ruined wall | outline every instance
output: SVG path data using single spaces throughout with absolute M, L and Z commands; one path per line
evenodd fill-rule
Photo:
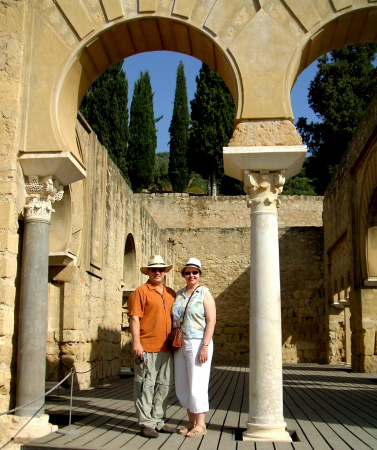
M 215 298 L 217 307 L 217 323 L 215 333 L 215 361 L 248 361 L 249 353 L 249 326 L 250 212 L 246 205 L 246 196 L 228 197 L 215 197 L 189 196 L 185 194 L 138 194 L 137 196 L 146 207 L 161 228 L 165 228 L 166 239 L 173 243 L 175 268 L 174 289 L 184 287 L 184 282 L 177 268 L 191 255 L 200 258 L 206 271 L 202 282 L 209 286 Z M 279 211 L 279 230 L 282 300 L 283 338 L 283 361 L 287 363 L 306 362 L 326 362 L 326 352 L 327 324 L 324 297 L 323 275 L 322 218 L 322 197 L 304 197 L 282 196 L 282 205 Z
M 359 372 L 375 372 L 377 368 L 377 319 L 376 306 L 377 294 L 375 276 L 370 270 L 377 257 L 373 247 L 368 250 L 368 230 L 375 226 L 370 220 L 369 213 L 374 211 L 373 194 L 377 186 L 377 122 L 377 96 L 375 96 L 370 105 L 335 173 L 326 191 L 324 198 L 324 244 L 326 263 L 326 290 L 329 313 L 330 336 L 329 345 L 329 354 L 330 362 L 338 362 L 346 360 L 352 363 L 352 370 Z
M 0 23 L 1 27 L 0 40 L 0 108 L 1 112 L 0 129 L 0 411 L 7 410 L 11 392 L 15 390 L 16 361 L 17 341 L 17 324 L 18 310 L 16 285 L 20 267 L 20 261 L 17 256 L 19 252 L 18 223 L 18 216 L 21 201 L 17 195 L 23 196 L 22 181 L 19 176 L 21 172 L 17 163 L 17 158 L 20 146 L 21 120 L 21 105 L 23 78 L 23 64 L 25 31 L 24 27 L 26 2 L 14 2 L 9 0 L 2 2 L 0 9 Z
M 82 118 L 77 124 L 81 149 L 88 165 L 88 178 L 75 184 L 82 184 L 82 189 L 71 186 L 72 216 L 82 214 L 83 218 L 74 234 L 80 233 L 80 245 L 76 253 L 76 259 L 65 266 L 50 265 L 49 302 L 47 356 L 48 361 L 47 380 L 60 380 L 74 364 L 77 373 L 77 383 L 82 388 L 119 376 L 121 365 L 131 365 L 130 337 L 127 319 L 122 308 L 127 292 L 147 280 L 140 272 L 139 267 L 145 263 L 149 255 L 159 253 L 167 260 L 172 260 L 172 245 L 166 241 L 157 224 L 143 206 L 137 201 L 104 148 L 97 140 L 90 129 Z M 51 229 L 61 229 L 63 224 L 56 204 L 56 214 L 52 216 Z M 126 255 L 126 241 L 131 235 L 133 244 L 131 261 Z M 68 247 L 70 252 L 75 252 L 75 239 L 71 238 Z M 73 192 L 82 192 L 82 196 L 74 197 Z M 57 244 L 50 241 L 50 248 Z

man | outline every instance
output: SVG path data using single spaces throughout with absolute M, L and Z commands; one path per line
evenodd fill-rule
M 136 411 L 141 429 L 140 433 L 144 438 L 158 438 L 158 431 L 165 433 L 175 433 L 177 428 L 163 423 L 167 406 L 168 396 L 172 386 L 173 370 L 173 360 L 172 355 L 167 346 L 167 339 L 172 327 L 171 310 L 175 297 L 175 292 L 163 283 L 165 275 L 172 269 L 172 265 L 166 265 L 161 255 L 154 255 L 149 260 L 147 266 L 141 267 L 139 271 L 148 276 L 148 281 L 143 285 L 137 288 L 130 296 L 128 302 L 128 308 L 130 319 L 130 326 L 133 344 L 133 352 L 135 356 L 135 370 L 134 393 Z

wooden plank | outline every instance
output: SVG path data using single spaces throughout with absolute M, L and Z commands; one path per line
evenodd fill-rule
M 245 392 L 244 392 L 246 384 L 245 380 L 246 376 L 246 369 L 245 365 L 242 365 L 238 373 L 238 377 L 234 381 L 236 382 L 236 386 L 233 395 L 232 401 L 229 407 L 224 421 L 223 426 L 221 437 L 218 448 L 218 450 L 229 450 L 234 445 L 235 439 L 235 430 L 240 428 L 240 420 L 242 405 L 244 397 Z
M 23 446 L 25 450 L 49 449 L 108 450 L 133 450 L 142 448 L 146 450 L 210 450 L 214 449 L 223 450 L 250 449 L 301 450 L 352 449 L 377 448 L 377 387 L 374 379 L 375 375 L 351 373 L 338 367 L 311 365 L 284 366 L 284 417 L 287 423 L 287 429 L 296 431 L 302 442 L 283 443 L 235 441 L 234 433 L 245 427 L 248 414 L 248 370 L 245 364 L 214 366 L 211 372 L 210 387 L 210 410 L 207 416 L 208 434 L 201 438 L 186 438 L 177 434 L 160 434 L 157 439 L 145 439 L 140 436 L 133 401 L 133 377 L 108 385 L 103 389 L 94 389 L 74 392 L 72 415 L 86 415 L 70 426 L 83 432 L 78 436 L 63 436 L 55 433 Z M 181 426 L 186 423 L 186 411 L 182 409 L 173 391 L 168 400 L 167 423 Z M 69 411 L 69 392 L 59 393 L 60 399 L 55 403 L 50 400 L 46 402 L 46 413 L 67 415 Z
M 103 410 L 107 411 L 116 407 L 120 408 L 120 413 L 133 407 L 133 402 L 125 401 L 121 399 L 117 400 L 112 399 L 115 393 L 118 398 L 119 387 L 109 389 L 81 391 L 76 392 L 76 401 L 73 402 L 72 414 L 87 414 L 87 416 L 80 421 L 70 425 L 70 430 L 80 430 L 81 434 L 80 435 L 70 436 L 53 433 L 34 442 L 39 443 L 48 443 L 55 446 L 60 445 L 65 445 L 78 439 L 82 439 L 82 434 L 87 434 L 92 432 L 93 425 L 85 427 L 85 425 L 89 424 L 95 421 L 99 413 L 103 421 L 106 421 L 111 412 L 105 415 L 100 414 Z M 125 389 L 122 395 L 129 396 L 129 390 Z M 102 398 L 98 399 L 99 390 L 101 392 Z M 90 404 L 95 401 L 95 405 Z M 62 414 L 67 415 L 67 411 Z M 90 398 L 91 402 L 86 401 Z
M 308 416 L 308 413 L 310 416 L 312 412 L 306 408 L 303 409 L 300 402 L 300 399 L 296 393 L 290 388 L 285 388 L 284 393 L 284 397 L 287 407 L 291 412 L 296 419 L 299 425 L 301 432 L 308 442 L 314 442 L 318 445 L 321 445 L 320 449 L 329 449 L 331 448 Z
M 274 443 L 272 442 L 266 442 L 260 441 L 262 442 L 256 442 L 256 447 L 255 445 L 256 450 L 274 450 Z
M 274 442 L 275 450 L 292 450 L 292 444 L 287 442 Z
M 346 441 L 346 443 L 352 446 L 358 447 L 358 449 L 366 449 L 377 444 L 376 438 L 372 436 L 374 430 L 370 428 L 371 433 L 365 431 L 362 426 L 377 426 L 377 420 L 374 425 L 360 418 L 360 414 L 348 409 L 348 405 L 339 403 L 339 397 L 334 396 L 336 391 L 329 389 L 325 389 L 319 386 L 314 389 L 313 385 L 308 383 L 307 379 L 303 382 L 295 382 L 300 386 L 305 386 L 305 394 L 311 399 L 307 401 L 314 401 L 317 406 L 315 411 L 320 411 L 321 418 L 328 423 L 333 430 Z M 337 387 L 339 384 L 339 377 L 335 378 Z M 329 402 L 329 398 L 335 400 Z

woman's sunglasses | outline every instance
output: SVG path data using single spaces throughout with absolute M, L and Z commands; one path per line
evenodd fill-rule
M 196 275 L 200 272 L 196 270 L 197 271 L 191 271 L 193 272 L 188 271 L 184 272 L 184 275 L 187 276 L 192 275 L 190 274 L 195 275 Z

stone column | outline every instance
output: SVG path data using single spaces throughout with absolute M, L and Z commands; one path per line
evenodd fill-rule
M 246 169 L 244 182 L 245 190 L 251 197 L 247 204 L 251 209 L 251 248 L 250 271 L 250 343 L 249 414 L 247 429 L 243 434 L 244 440 L 291 441 L 290 434 L 285 430 L 286 424 L 283 417 L 282 358 L 280 279 L 277 206 L 281 203 L 277 195 L 282 192 L 285 171 L 271 173 L 266 170 L 253 173 Z
M 251 209 L 251 246 L 250 269 L 250 369 L 249 392 L 249 416 L 246 430 L 243 435 L 243 440 L 264 441 L 281 441 L 290 442 L 291 438 L 286 430 L 283 416 L 282 357 L 280 279 L 277 208 L 280 202 L 277 195 L 281 193 L 286 178 L 290 178 L 300 172 L 307 149 L 301 145 L 287 146 L 224 147 L 224 164 L 225 174 L 243 181 L 245 190 L 250 196 L 248 203 Z
M 63 197 L 63 187 L 53 183 L 51 176 L 40 179 L 36 176 L 30 176 L 26 185 L 25 225 L 22 260 L 21 279 L 21 296 L 18 343 L 18 362 L 17 385 L 16 406 L 21 408 L 14 414 L 26 420 L 14 420 L 13 428 L 21 428 L 27 423 L 29 429 L 33 426 L 31 419 L 37 419 L 37 430 L 31 433 L 33 437 L 48 434 L 38 429 L 46 429 L 51 433 L 51 427 L 48 423 L 48 416 L 44 417 L 46 356 L 46 335 L 48 292 L 49 225 L 52 211 L 52 203 L 59 200 Z M 18 430 L 17 437 L 21 439 L 20 434 L 27 431 Z M 26 433 L 30 436 L 30 431 Z

